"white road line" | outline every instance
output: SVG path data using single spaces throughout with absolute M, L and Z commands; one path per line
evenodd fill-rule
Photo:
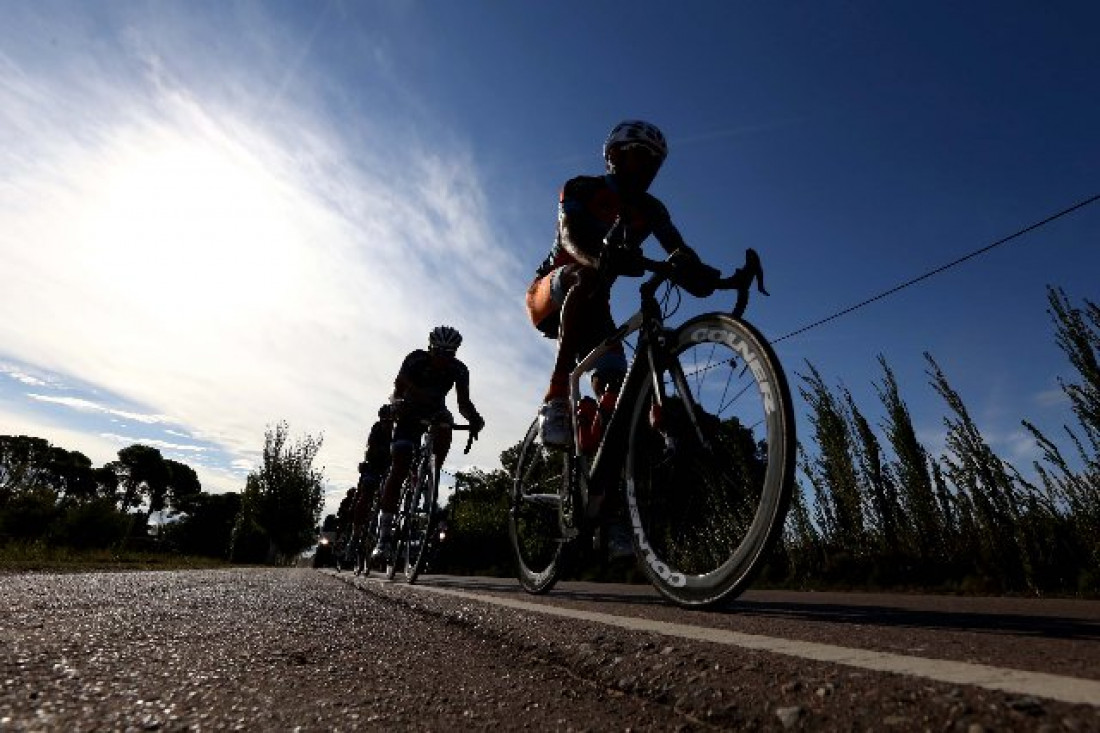
M 975 686 L 997 691 L 1040 697 L 1072 704 L 1100 705 L 1100 681 L 1001 668 L 985 665 L 909 656 L 749 634 L 724 630 L 572 609 L 425 585 L 406 586 L 408 588 L 535 613 L 598 623 L 629 630 L 642 631 L 678 638 L 733 646 L 876 671 L 920 677 L 940 682 Z

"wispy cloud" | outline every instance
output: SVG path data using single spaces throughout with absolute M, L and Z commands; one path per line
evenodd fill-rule
M 110 433 L 101 433 L 102 437 L 123 446 L 127 446 L 137 444 L 147 445 L 165 451 L 174 451 L 192 453 L 201 453 L 209 450 L 206 447 L 197 445 L 176 443 L 160 440 L 152 440 L 136 436 L 127 436 Z
M 27 373 L 13 366 L 0 362 L 0 374 L 4 374 L 14 380 L 31 387 L 45 387 L 51 384 L 45 380 Z
M 34 393 L 26 394 L 30 399 L 42 402 L 56 404 L 80 411 L 101 413 L 145 424 L 157 424 L 169 422 L 174 422 L 169 418 L 162 415 L 137 413 L 108 407 L 90 400 L 74 397 L 66 397 L 46 395 Z
M 457 140 L 444 148 L 417 138 L 401 120 L 376 114 L 354 129 L 291 96 L 287 77 L 262 69 L 217 69 L 217 77 L 171 69 L 136 25 L 117 50 L 139 74 L 119 75 L 120 60 L 89 56 L 78 77 L 0 55 L 0 138 L 21 142 L 0 146 L 0 271 L 20 274 L 0 292 L 0 312 L 15 314 L 0 325 L 5 350 L 24 363 L 73 375 L 119 401 L 34 392 L 33 401 L 160 427 L 161 437 L 134 436 L 135 441 L 200 455 L 205 450 L 170 436 L 216 444 L 225 456 L 210 488 L 240 490 L 240 473 L 253 465 L 266 427 L 285 418 L 293 431 L 324 436 L 321 462 L 336 485 L 351 483 L 367 431 L 405 353 L 424 344 L 430 327 L 445 322 L 458 326 L 467 337 L 461 355 L 472 368 L 472 396 L 489 420 L 489 429 L 469 459 L 488 466 L 521 435 L 535 403 L 550 348 L 533 338 L 522 316 L 521 295 L 527 273 L 490 226 L 488 198 L 472 154 Z M 266 77 L 284 79 L 274 96 L 255 82 Z M 293 78 L 308 89 L 310 71 L 295 67 Z M 100 431 L 96 439 L 118 442 L 129 437 Z M 36 388 L 32 374 L 6 374 Z M 274 104 L 262 118 L 249 112 Z

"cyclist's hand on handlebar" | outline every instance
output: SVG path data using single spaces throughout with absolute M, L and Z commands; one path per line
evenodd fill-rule
M 686 245 L 682 245 L 670 254 L 667 259 L 670 264 L 680 267 L 689 267 L 697 265 L 702 262 L 694 249 Z
M 623 275 L 630 277 L 642 277 L 646 272 L 645 262 L 640 251 L 615 244 L 610 244 L 604 247 L 600 257 L 600 272 L 613 276 Z
M 485 427 L 485 420 L 479 415 L 474 415 L 472 419 L 468 419 L 469 427 L 468 437 L 466 443 L 463 453 L 468 454 L 472 447 L 473 442 L 478 438 L 480 431 Z

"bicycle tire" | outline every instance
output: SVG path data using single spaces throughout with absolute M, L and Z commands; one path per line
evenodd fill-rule
M 434 454 L 428 454 L 422 460 L 417 475 L 416 486 L 409 512 L 405 542 L 405 557 L 404 572 L 408 583 L 415 583 L 424 568 L 428 555 L 436 520 L 435 506 L 438 494 L 438 481 L 439 471 Z
M 372 570 L 371 558 L 378 539 L 377 526 L 378 514 L 380 507 L 382 488 L 380 484 L 375 488 L 373 498 L 369 509 L 367 526 L 364 531 L 365 535 L 362 541 L 363 556 L 360 560 L 361 573 L 362 577 L 369 577 Z
M 675 330 L 667 340 L 670 372 L 662 373 L 668 395 L 656 427 L 652 413 L 654 379 L 646 378 L 634 402 L 626 466 L 626 500 L 635 551 L 644 572 L 662 595 L 683 606 L 707 606 L 736 597 L 753 581 L 782 532 L 794 482 L 796 440 L 791 395 L 782 367 L 766 339 L 751 325 L 724 314 L 714 313 L 695 317 Z M 680 395 L 686 387 L 698 407 L 693 422 Z M 678 365 L 684 378 L 677 383 L 674 365 Z
M 392 581 L 396 575 L 400 561 L 405 553 L 409 520 L 410 503 L 412 498 L 409 494 L 415 490 L 414 482 L 407 476 L 402 484 L 402 490 L 397 514 L 394 518 L 393 537 L 391 555 L 387 560 L 385 575 L 386 579 Z
M 564 540 L 562 536 L 562 497 L 567 496 L 570 489 L 568 479 L 571 468 L 571 457 L 568 452 L 546 448 L 540 441 L 537 418 L 529 428 L 521 445 L 513 477 L 513 486 L 508 519 L 509 537 L 515 561 L 517 578 L 526 592 L 537 595 L 549 592 L 560 576 L 564 563 Z

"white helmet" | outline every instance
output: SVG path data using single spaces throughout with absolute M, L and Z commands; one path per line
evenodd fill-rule
M 608 136 L 603 147 L 604 158 L 610 172 L 614 172 L 611 155 L 614 150 L 633 145 L 639 145 L 649 151 L 655 156 L 659 168 L 669 153 L 666 140 L 662 132 L 653 124 L 639 120 L 625 120 L 614 127 Z
M 446 325 L 442 325 L 433 329 L 429 335 L 429 348 L 451 351 L 457 350 L 462 342 L 462 335 L 455 329 Z

